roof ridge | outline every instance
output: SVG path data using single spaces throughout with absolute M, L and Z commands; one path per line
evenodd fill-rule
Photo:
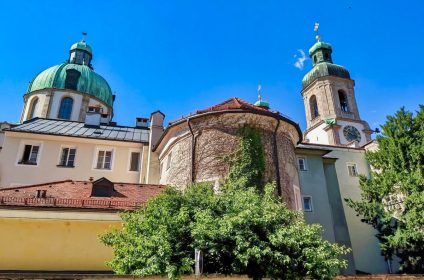
M 0 192 L 4 190 L 22 189 L 27 188 L 41 186 L 63 183 L 68 182 L 76 182 L 70 179 L 66 179 L 68 180 L 55 181 L 51 182 L 41 183 L 29 185 L 18 186 L 12 187 L 0 188 Z

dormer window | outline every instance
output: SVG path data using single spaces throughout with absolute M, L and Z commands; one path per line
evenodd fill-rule
M 91 196 L 94 197 L 112 197 L 112 196 L 114 192 L 114 184 L 106 178 L 103 177 L 97 180 L 92 183 L 92 189 Z
M 78 82 L 81 75 L 82 74 L 78 71 L 74 69 L 70 69 L 66 71 L 66 75 L 65 86 L 66 89 L 77 90 Z

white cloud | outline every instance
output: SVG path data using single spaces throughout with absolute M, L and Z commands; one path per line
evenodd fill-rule
M 305 54 L 305 52 L 301 49 L 299 49 L 298 52 L 300 53 L 300 57 L 299 57 L 296 55 L 294 55 L 294 58 L 297 58 L 296 62 L 292 65 L 300 70 L 303 70 L 304 66 L 304 61 L 308 59 Z

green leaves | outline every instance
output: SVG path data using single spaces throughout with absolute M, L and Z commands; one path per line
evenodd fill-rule
M 253 188 L 235 190 L 224 185 L 220 194 L 215 194 L 211 186 L 200 184 L 189 186 L 184 193 L 170 187 L 163 193 L 149 202 L 145 208 L 132 213 L 122 214 L 125 222 L 122 231 L 112 231 L 101 237 L 104 243 L 114 248 L 115 256 L 109 264 L 118 274 L 155 275 L 166 275 L 171 279 L 178 279 L 181 274 L 192 273 L 194 248 L 202 249 L 204 256 L 204 269 L 205 273 L 247 274 L 255 278 L 268 277 L 286 279 L 297 279 L 308 276 L 318 279 L 329 279 L 337 273 L 339 268 L 348 265 L 338 258 L 347 252 L 346 248 L 335 245 L 321 239 L 321 228 L 317 225 L 308 225 L 304 223 L 300 212 L 289 211 L 274 194 L 275 185 L 266 185 L 264 196 L 260 194 Z
M 240 148 L 230 160 L 230 175 L 221 187 L 219 193 L 214 193 L 212 186 L 205 184 L 196 184 L 189 186 L 183 192 L 169 186 L 163 193 L 149 201 L 145 207 L 134 212 L 123 214 L 124 226 L 121 231 L 111 231 L 100 238 L 105 244 L 114 248 L 114 259 L 109 262 L 110 267 L 119 274 L 154 275 L 166 275 L 171 279 L 178 279 L 181 275 L 193 272 L 195 248 L 202 250 L 204 257 L 204 273 L 247 274 L 256 279 L 265 277 L 284 279 L 302 279 L 306 277 L 317 279 L 330 279 L 339 272 L 339 268 L 347 266 L 347 262 L 339 257 L 349 251 L 344 247 L 322 240 L 320 226 L 304 224 L 302 213 L 289 210 L 275 194 L 275 185 L 271 184 L 263 185 L 264 157 L 260 134 L 256 129 L 246 126 L 241 131 Z
M 347 200 L 349 205 L 361 216 L 363 221 L 370 224 L 378 230 L 378 237 L 381 243 L 382 254 L 391 259 L 393 254 L 401 259 L 401 271 L 409 273 L 424 273 L 424 267 L 424 209 L 424 107 L 420 105 L 420 110 L 415 116 L 411 113 L 402 108 L 393 116 L 388 116 L 386 124 L 382 126 L 382 135 L 377 137 L 379 150 L 367 153 L 367 158 L 374 170 L 370 179 L 361 177 L 362 200 L 358 201 Z M 402 203 L 403 211 L 388 210 L 384 202 L 391 195 L 401 194 L 406 197 Z

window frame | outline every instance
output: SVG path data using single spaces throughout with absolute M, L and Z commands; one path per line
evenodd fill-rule
M 348 162 L 346 163 L 348 174 L 351 177 L 359 177 L 359 174 L 357 164 L 353 162 Z M 355 172 L 356 173 L 352 175 L 349 167 L 354 167 Z
M 314 211 L 313 202 L 312 196 L 308 195 L 302 195 L 302 208 L 304 212 L 312 212 Z M 308 210 L 305 206 L 305 199 L 309 199 L 309 203 L 310 207 Z
M 129 151 L 128 158 L 127 171 L 130 172 L 136 172 L 136 173 L 141 171 L 141 167 L 142 161 L 141 163 L 142 155 L 142 150 L 136 149 L 130 149 Z M 138 166 L 137 170 L 131 170 L 132 158 L 132 154 L 134 153 L 138 153 Z
M 305 156 L 299 156 L 301 157 L 297 157 L 297 164 L 300 172 L 301 171 L 308 171 L 308 169 L 307 160 Z M 302 159 L 303 163 L 304 169 L 301 168 L 300 162 Z
M 93 161 L 92 170 L 101 171 L 109 171 L 107 172 L 113 171 L 114 166 L 115 152 L 115 148 L 113 147 L 103 146 L 99 146 L 95 148 L 94 152 Z M 104 168 L 105 164 L 106 161 L 103 161 L 103 165 L 102 163 L 103 168 L 99 168 L 97 167 L 98 165 L 99 153 L 103 151 L 104 153 L 105 151 L 104 160 L 106 157 L 106 152 L 111 152 L 110 161 L 110 168 Z
M 68 145 L 62 145 L 60 149 L 58 161 L 57 167 L 71 168 L 75 168 L 76 166 L 77 150 L 78 150 L 76 146 Z M 70 153 L 69 152 L 69 151 L 73 149 L 75 150 L 75 152 L 73 161 L 73 165 L 71 166 L 68 165 Z M 67 157 L 66 162 L 66 164 L 62 164 L 62 160 L 63 154 L 64 149 L 69 149 Z
M 316 119 L 320 116 L 318 104 L 317 97 L 314 93 L 309 99 L 309 105 L 311 120 L 315 120 Z
M 68 95 L 65 96 L 63 96 L 60 101 L 57 113 L 57 118 L 61 120 L 70 120 L 72 119 L 72 115 L 74 107 L 75 99 Z M 70 99 L 72 101 L 69 116 L 69 118 L 61 118 L 61 111 L 63 103 L 65 100 L 66 99 Z
M 24 166 L 39 167 L 43 149 L 43 141 L 25 140 L 20 143 L 17 154 L 15 164 L 15 166 Z M 37 146 L 38 146 L 37 156 L 35 162 L 36 163 L 24 163 L 22 159 L 23 159 L 25 148 L 26 145 Z M 31 157 L 32 147 L 31 149 L 30 155 Z

